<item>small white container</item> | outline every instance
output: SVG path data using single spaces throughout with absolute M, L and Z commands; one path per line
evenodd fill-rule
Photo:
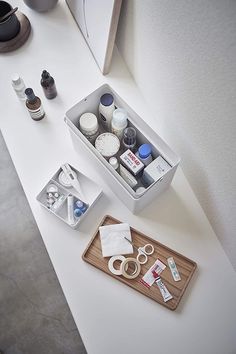
M 70 186 L 66 187 L 60 184 L 59 180 L 59 176 L 63 170 L 60 167 L 56 172 L 38 195 L 36 198 L 41 205 L 53 214 L 72 228 L 77 229 L 82 221 L 88 216 L 91 209 L 102 194 L 102 189 L 96 183 L 73 167 L 71 166 L 72 169 L 76 174 L 86 198 L 86 202 L 87 208 L 85 212 L 82 212 L 80 217 L 74 217 L 74 224 L 72 218 L 72 199 L 74 200 L 74 204 L 78 203 L 78 201 L 81 201 L 81 198 L 77 191 L 73 186 L 69 187 Z M 52 189 L 52 193 L 53 191 L 52 186 L 56 186 L 56 190 L 59 196 L 58 201 L 52 206 L 54 207 L 49 207 L 48 202 L 48 194 Z M 53 206 L 57 203 L 57 207 Z
M 142 179 L 145 184 L 150 185 L 155 182 L 162 178 L 171 168 L 171 166 L 160 156 L 155 159 L 144 169 Z
M 111 133 L 103 133 L 98 136 L 95 142 L 95 147 L 98 151 L 105 159 L 109 159 L 110 157 L 115 156 L 118 152 L 120 148 L 120 142 L 116 135 L 115 135 Z
M 114 97 L 109 93 L 105 93 L 105 94 L 101 96 L 99 106 L 99 123 L 103 126 L 106 131 L 111 132 L 111 123 L 113 115 L 113 113 L 115 109 L 114 101 Z
M 88 112 L 83 114 L 81 114 L 79 122 L 81 131 L 88 140 L 93 144 L 95 143 L 95 141 L 99 134 L 99 130 L 98 121 L 96 115 L 92 113 Z
M 14 75 L 13 73 L 11 80 L 12 78 L 12 85 L 19 99 L 21 99 L 23 101 L 27 100 L 26 99 L 25 91 L 26 87 L 24 82 L 22 78 L 18 75 L 20 74 L 15 73 Z
M 147 188 L 141 186 L 136 189 L 136 194 L 141 195 L 144 193 L 145 193 L 146 189 Z
M 113 134 L 114 134 L 121 140 L 123 136 L 124 131 L 127 126 L 128 122 L 128 116 L 126 110 L 125 110 L 121 108 L 118 108 L 114 110 L 112 119 L 111 124 L 111 130 Z
M 111 189 L 123 203 L 125 207 L 129 208 L 133 213 L 137 213 L 143 209 L 161 194 L 165 190 L 169 187 L 175 173 L 180 160 L 179 156 L 162 140 L 160 136 L 149 127 L 144 121 L 116 92 L 113 88 L 106 84 L 104 84 L 78 102 L 66 112 L 65 121 L 68 126 L 75 149 L 81 155 L 81 148 L 88 159 L 92 159 L 97 169 Z M 100 97 L 109 91 L 113 96 L 117 106 L 122 107 L 127 111 L 129 119 L 129 126 L 133 126 L 136 130 L 137 136 L 137 143 L 140 145 L 149 142 L 152 146 L 152 153 L 153 159 L 161 156 L 170 164 L 170 169 L 157 181 L 152 183 L 151 187 L 146 188 L 145 193 L 138 195 L 133 188 L 138 188 L 138 182 L 134 187 L 132 182 L 132 187 L 121 177 L 122 172 L 117 173 L 109 163 L 88 141 L 77 127 L 78 117 L 84 112 L 89 111 L 96 114 Z M 133 181 L 135 178 L 126 170 L 132 178 Z M 120 169 L 125 169 L 121 164 Z
M 119 163 L 116 157 L 111 157 L 109 160 L 109 163 L 117 172 L 119 168 Z

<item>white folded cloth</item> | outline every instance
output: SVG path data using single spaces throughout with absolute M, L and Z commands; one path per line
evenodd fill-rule
M 103 257 L 107 257 L 117 255 L 122 255 L 129 254 L 133 253 L 133 246 L 123 237 L 127 237 L 131 242 L 132 240 L 129 224 L 125 223 L 124 223 L 119 224 L 107 225 L 99 227 L 100 237 Z

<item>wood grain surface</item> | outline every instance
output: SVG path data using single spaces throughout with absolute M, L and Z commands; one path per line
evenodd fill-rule
M 148 262 L 141 266 L 141 272 L 137 278 L 130 280 L 122 276 L 117 276 L 110 272 L 108 268 L 108 262 L 110 257 L 103 258 L 101 248 L 99 228 L 95 233 L 82 256 L 83 260 L 87 262 L 118 280 L 122 282 L 171 310 L 175 310 L 177 307 L 182 297 L 197 266 L 195 262 L 188 258 L 178 253 L 155 240 L 140 232 L 131 227 L 130 227 L 132 238 L 134 245 L 140 247 L 150 242 L 154 247 L 154 253 L 148 257 Z M 165 270 L 161 274 L 161 279 L 173 297 L 174 298 L 165 303 L 156 284 L 152 285 L 149 289 L 142 285 L 139 281 L 147 271 L 154 263 L 157 259 L 161 260 L 166 266 Z M 173 257 L 181 277 L 181 281 L 175 282 L 168 266 L 167 258 Z M 108 215 L 106 215 L 101 222 L 98 228 L 103 225 L 118 224 L 122 222 Z M 135 249 L 132 255 L 126 255 L 125 257 L 136 257 L 138 253 Z

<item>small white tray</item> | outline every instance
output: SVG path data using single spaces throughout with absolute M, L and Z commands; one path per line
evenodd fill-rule
M 36 198 L 40 204 L 53 214 L 63 221 L 68 225 L 74 229 L 77 229 L 79 225 L 82 221 L 88 214 L 91 208 L 102 194 L 102 190 L 100 186 L 99 186 L 89 178 L 80 172 L 71 165 L 72 170 L 74 170 L 77 174 L 78 179 L 85 199 L 82 199 L 76 189 L 72 187 L 65 187 L 60 184 L 58 177 L 62 170 L 61 166 L 57 171 L 52 177 L 42 190 L 37 196 Z M 68 221 L 67 204 L 67 199 L 68 195 L 74 195 L 74 202 L 81 200 L 88 205 L 87 210 L 78 218 L 75 217 L 75 222 L 72 226 Z M 47 206 L 47 188 L 51 184 L 55 184 L 58 188 L 59 195 L 64 195 L 65 197 L 63 201 L 59 207 L 55 211 Z

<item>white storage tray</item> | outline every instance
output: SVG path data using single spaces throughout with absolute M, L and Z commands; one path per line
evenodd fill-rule
M 169 186 L 179 163 L 180 159 L 171 149 L 128 105 L 109 85 L 104 84 L 93 92 L 88 96 L 79 102 L 66 112 L 65 121 L 68 126 L 75 149 L 79 152 L 81 152 L 81 145 L 91 152 L 90 156 L 97 162 L 97 166 L 105 180 L 112 189 L 130 210 L 135 213 L 141 210 L 147 205 Z M 136 128 L 137 136 L 137 140 L 140 145 L 144 143 L 150 143 L 152 146 L 153 157 L 155 158 L 160 155 L 167 161 L 171 168 L 164 176 L 150 185 L 142 195 L 138 195 L 112 167 L 106 160 L 86 138 L 79 130 L 79 117 L 86 112 L 91 112 L 98 116 L 98 106 L 100 101 L 100 97 L 105 93 L 110 93 L 114 96 L 115 105 L 120 108 L 124 108 L 128 112 L 129 126 L 132 126 Z
M 82 199 L 79 193 L 72 187 L 65 187 L 60 184 L 58 177 L 62 170 L 60 167 L 56 173 L 55 173 L 36 198 L 40 204 L 44 207 L 50 212 L 74 229 L 77 229 L 79 225 L 88 214 L 91 209 L 102 193 L 102 190 L 96 183 L 73 167 L 71 167 L 77 174 L 78 180 L 79 180 L 84 197 L 84 199 Z M 74 195 L 74 201 L 81 200 L 86 203 L 88 207 L 84 214 L 82 214 L 79 218 L 75 218 L 75 224 L 71 225 L 68 221 L 67 204 L 67 199 L 68 195 Z M 55 210 L 51 209 L 47 207 L 47 188 L 50 183 L 57 185 L 58 189 L 60 195 L 64 195 L 65 199 L 59 207 Z

